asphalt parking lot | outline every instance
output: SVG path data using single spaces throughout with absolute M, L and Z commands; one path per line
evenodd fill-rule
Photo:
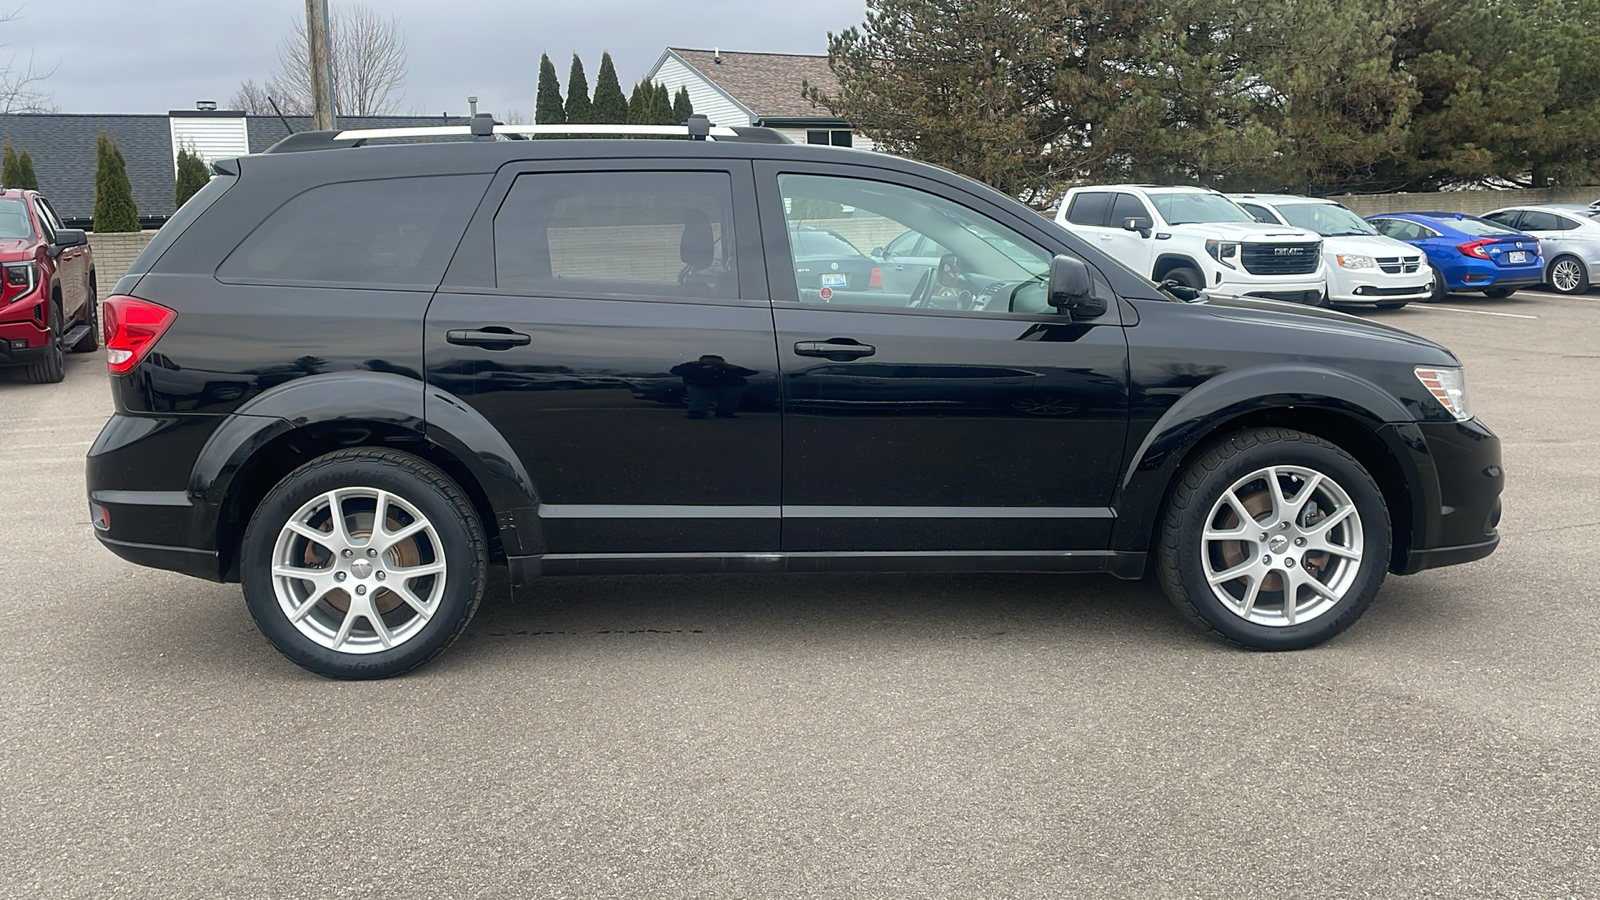
M 1479 563 L 1390 580 L 1362 622 L 1327 646 L 1289 655 L 1236 652 L 1189 629 L 1153 585 L 1096 576 L 851 576 L 586 578 L 550 581 L 537 602 L 510 602 L 500 578 L 465 638 L 413 676 L 375 684 L 327 682 L 291 666 L 257 634 L 237 589 L 127 565 L 96 545 L 83 496 L 83 456 L 110 410 L 101 355 L 71 356 L 64 385 L 29 386 L 19 371 L 0 372 L 0 582 L 0 897 L 1087 897 L 1600 897 L 1600 451 L 1600 298 L 1523 292 L 1501 301 L 1466 296 L 1372 316 L 1443 342 L 1465 359 L 1474 410 L 1502 436 L 1508 481 L 1501 550 Z

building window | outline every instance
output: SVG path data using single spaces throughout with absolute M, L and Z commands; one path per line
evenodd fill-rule
M 831 130 L 819 129 L 806 131 L 807 144 L 828 145 L 843 147 L 853 147 L 853 139 L 851 131 L 847 129 L 835 129 Z

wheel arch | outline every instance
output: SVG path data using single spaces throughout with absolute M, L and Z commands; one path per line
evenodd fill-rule
M 1199 262 L 1186 254 L 1167 252 L 1159 255 L 1153 264 L 1152 275 L 1152 280 L 1159 282 L 1165 279 L 1172 269 L 1183 267 L 1193 268 L 1204 280 L 1206 276 L 1205 270 Z
M 1196 389 L 1168 410 L 1131 456 L 1114 503 L 1118 517 L 1113 534 L 1113 549 L 1150 552 L 1157 537 L 1157 527 L 1180 473 L 1212 444 L 1242 430 L 1268 426 L 1288 428 L 1319 437 L 1348 452 L 1375 478 L 1390 511 L 1392 532 L 1390 570 L 1398 570 L 1407 558 L 1428 501 L 1426 474 L 1417 469 L 1413 456 L 1392 445 L 1384 425 L 1412 419 L 1400 404 L 1373 385 L 1329 371 L 1272 369 L 1251 375 L 1232 386 L 1246 390 Z M 1247 394 L 1249 384 L 1261 385 L 1263 394 L 1226 401 Z M 1302 393 L 1292 389 L 1321 381 L 1321 389 Z
M 382 447 L 412 454 L 438 467 L 462 488 L 478 513 L 494 556 L 523 555 L 543 548 L 535 512 L 538 500 L 525 471 L 501 435 L 467 405 L 429 388 L 439 401 L 435 421 L 423 421 L 423 387 L 413 379 L 382 373 L 338 373 L 299 379 L 254 400 L 226 420 L 208 439 L 191 472 L 188 488 L 202 531 L 209 524 L 219 557 L 219 569 L 225 582 L 238 579 L 238 549 L 251 515 L 270 489 L 297 467 L 333 450 L 365 446 Z

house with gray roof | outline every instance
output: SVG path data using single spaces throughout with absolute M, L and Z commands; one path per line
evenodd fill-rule
M 159 227 L 174 212 L 176 161 L 179 150 L 186 147 L 208 161 L 262 152 L 291 132 L 311 130 L 310 117 L 252 116 L 240 111 L 203 108 L 215 105 L 202 103 L 201 108 L 156 114 L 0 114 L 0 143 L 10 142 L 17 151 L 29 151 L 41 189 L 69 227 L 90 227 L 95 199 L 97 134 L 104 132 L 117 140 L 125 161 L 141 223 L 147 228 Z M 466 117 L 385 116 L 381 117 L 340 117 L 338 126 L 342 129 L 468 124 Z
M 646 80 L 665 85 L 674 96 L 680 88 L 687 88 L 694 110 L 719 125 L 771 127 L 785 133 L 797 143 L 811 143 L 872 149 L 872 142 L 856 130 L 851 123 L 811 104 L 801 93 L 805 82 L 829 92 L 837 89 L 838 80 L 829 67 L 826 56 L 667 48 L 646 76 Z

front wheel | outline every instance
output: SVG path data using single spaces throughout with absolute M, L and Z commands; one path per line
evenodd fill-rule
M 1184 286 L 1197 290 L 1202 290 L 1206 287 L 1204 278 L 1197 269 L 1187 266 L 1178 266 L 1166 272 L 1166 278 L 1175 281 Z
M 102 335 L 101 313 L 97 296 L 97 285 L 92 275 L 88 287 L 88 296 L 84 320 L 88 328 L 87 332 L 72 349 L 75 353 L 93 352 L 99 349 Z
M 1314 436 L 1286 429 L 1264 428 L 1234 434 L 1208 448 L 1182 472 L 1165 514 L 1158 553 L 1158 576 L 1170 599 L 1188 616 L 1238 645 L 1257 650 L 1292 650 L 1313 647 L 1341 633 L 1360 617 L 1384 581 L 1390 552 L 1390 523 L 1381 491 L 1360 463 L 1335 445 Z
M 246 530 L 241 549 L 241 581 L 248 608 L 263 634 L 291 661 L 317 674 L 340 679 L 386 678 L 412 670 L 437 656 L 465 630 L 483 594 L 486 566 L 486 538 L 473 508 L 457 484 L 419 458 L 387 450 L 360 448 L 329 453 L 297 469 L 276 485 L 259 505 Z
M 64 324 L 60 302 L 52 301 L 49 308 L 50 342 L 44 356 L 38 361 L 28 365 L 26 371 L 29 381 L 36 384 L 59 383 L 65 379 L 65 362 L 62 338 Z

